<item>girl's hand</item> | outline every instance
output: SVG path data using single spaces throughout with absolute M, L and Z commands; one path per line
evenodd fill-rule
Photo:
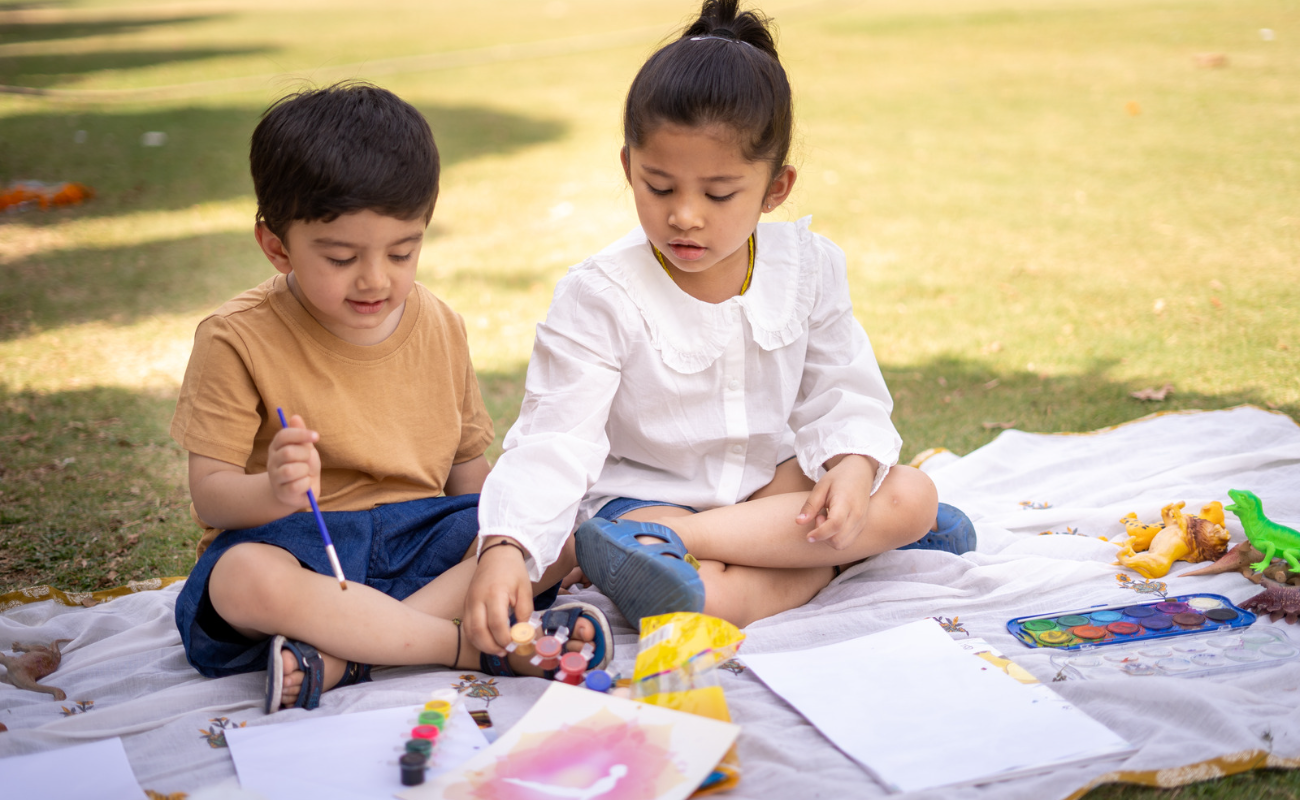
M 503 537 L 490 537 L 484 544 L 478 564 L 467 593 L 463 624 L 470 643 L 481 652 L 502 657 L 506 655 L 505 646 L 511 642 L 509 613 L 512 607 L 518 621 L 527 621 L 533 612 L 533 587 L 529 577 L 522 551 L 516 546 L 497 543 L 514 541 Z
M 796 523 L 803 525 L 815 521 L 815 526 L 808 534 L 809 543 L 824 542 L 838 551 L 850 546 L 863 531 L 878 463 L 874 458 L 850 454 L 837 457 L 828 461 L 828 471 L 815 485 L 796 518 Z
M 314 445 L 319 439 L 319 433 L 307 429 L 301 416 L 295 415 L 290 418 L 288 426 L 276 433 L 268 448 L 267 474 L 275 500 L 290 508 L 301 509 L 308 505 L 307 490 L 311 489 L 319 498 L 321 463 L 319 454 Z

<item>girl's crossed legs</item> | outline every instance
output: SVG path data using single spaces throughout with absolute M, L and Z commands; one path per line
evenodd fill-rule
M 700 562 L 700 577 L 705 587 L 705 612 L 741 626 L 807 603 L 835 577 L 839 568 L 919 540 L 936 525 L 937 493 L 930 478 L 912 467 L 894 466 L 868 504 L 863 532 L 845 548 L 837 549 L 825 542 L 809 543 L 807 535 L 817 525 L 814 518 L 803 524 L 795 522 L 814 485 L 793 459 L 780 463 L 771 482 L 742 503 L 695 513 L 677 506 L 650 506 L 630 511 L 620 519 L 663 524 L 676 532 L 692 555 Z M 658 542 L 645 537 L 644 543 Z

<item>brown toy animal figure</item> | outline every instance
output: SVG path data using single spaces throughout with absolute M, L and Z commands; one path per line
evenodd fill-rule
M 1265 587 L 1265 591 L 1250 598 L 1240 604 L 1241 608 L 1261 614 L 1268 613 L 1272 622 L 1285 617 L 1286 623 L 1295 624 L 1300 617 L 1300 587 L 1294 587 L 1264 578 L 1262 582 Z
M 13 642 L 12 651 L 23 654 L 14 658 L 0 654 L 0 665 L 6 666 L 6 673 L 0 676 L 0 680 L 11 684 L 20 689 L 48 693 L 60 701 L 67 699 L 64 691 L 55 687 L 42 685 L 37 682 L 55 671 L 61 662 L 60 647 L 72 639 L 59 639 L 48 645 Z
M 1216 501 L 1204 506 L 1198 515 L 1183 514 L 1184 502 L 1168 504 L 1161 510 L 1162 522 L 1159 526 L 1142 524 L 1132 512 L 1121 520 L 1129 533 L 1129 539 L 1122 541 L 1117 563 L 1132 569 L 1148 579 L 1163 577 L 1177 560 L 1192 562 L 1216 560 L 1224 554 L 1230 534 L 1224 526 L 1223 505 Z
M 1260 583 L 1263 577 L 1279 583 L 1288 583 L 1300 587 L 1300 574 L 1290 572 L 1287 564 L 1281 558 L 1275 558 L 1270 565 L 1261 572 L 1255 572 L 1253 565 L 1263 559 L 1263 554 L 1248 541 L 1233 546 L 1226 554 L 1211 565 L 1196 570 L 1180 573 L 1179 577 L 1201 576 L 1234 572 L 1238 572 L 1253 582 Z

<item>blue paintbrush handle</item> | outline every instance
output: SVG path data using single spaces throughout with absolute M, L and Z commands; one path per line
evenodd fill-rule
M 346 584 L 342 569 L 317 501 L 310 487 L 307 491 L 307 496 L 334 572 L 341 586 L 346 589 Z M 282 408 L 277 408 L 277 413 L 283 427 L 288 428 L 288 423 Z

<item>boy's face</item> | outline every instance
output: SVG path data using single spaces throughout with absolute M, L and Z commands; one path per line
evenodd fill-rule
M 398 327 L 407 297 L 413 287 L 425 226 L 424 219 L 402 220 L 366 210 L 345 214 L 329 222 L 291 222 L 283 240 L 261 224 L 256 227 L 256 237 L 266 256 L 279 271 L 289 276 L 289 287 L 297 299 L 320 324 L 339 338 L 357 345 L 374 345 L 386 339 Z

